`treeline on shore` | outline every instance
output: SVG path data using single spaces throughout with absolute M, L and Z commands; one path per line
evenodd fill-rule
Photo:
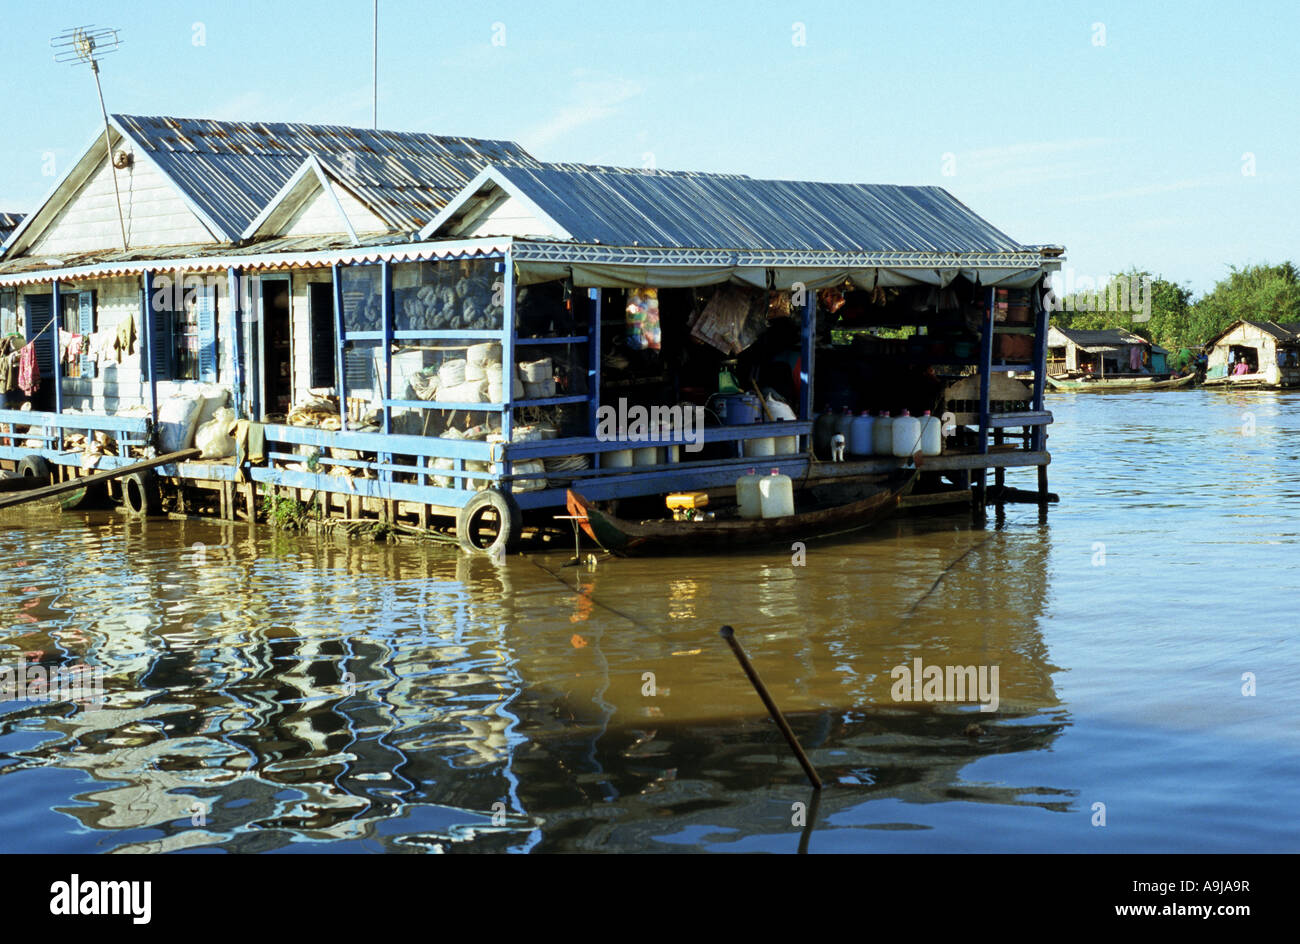
M 1191 289 L 1137 269 L 1112 277 L 1134 290 L 1127 295 L 1136 296 L 1141 279 L 1150 278 L 1150 321 L 1134 321 L 1134 312 L 1117 310 L 1113 303 L 1108 303 L 1108 285 L 1094 291 L 1074 293 L 1061 299 L 1063 310 L 1053 311 L 1050 322 L 1058 327 L 1090 330 L 1120 328 L 1137 333 L 1175 352 L 1187 347 L 1195 352 L 1238 319 L 1287 323 L 1300 322 L 1300 272 L 1290 261 L 1275 265 L 1263 264 L 1239 269 L 1235 267 L 1207 293 L 1194 300 Z M 1120 293 L 1109 292 L 1111 300 Z

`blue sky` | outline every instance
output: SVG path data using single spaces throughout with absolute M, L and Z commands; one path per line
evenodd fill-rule
M 1295 116 L 1300 5 L 1286 2 L 1159 6 L 1147 3 L 618 3 L 439 3 L 380 0 L 379 126 L 518 140 L 539 158 L 745 173 L 761 177 L 941 185 L 1022 243 L 1062 243 L 1078 276 L 1098 276 L 1137 265 L 1204 292 L 1231 266 L 1300 257 L 1300 125 Z M 1 1 L 0 59 L 4 64 L 0 158 L 0 210 L 29 211 L 50 188 L 49 154 L 60 173 L 87 144 L 99 118 L 89 71 L 52 62 L 48 39 L 71 25 L 119 26 L 126 43 L 105 61 L 103 76 L 109 111 L 237 119 L 290 120 L 369 126 L 371 118 L 371 0 L 292 2 Z

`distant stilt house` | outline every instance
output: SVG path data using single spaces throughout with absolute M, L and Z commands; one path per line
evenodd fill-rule
M 1158 375 L 1168 373 L 1168 350 L 1134 333 L 1120 329 L 1088 330 L 1063 328 L 1051 326 L 1048 336 L 1048 373 L 1053 376 L 1095 375 L 1099 377 L 1132 374 L 1147 374 Z
M 1300 323 L 1281 324 L 1270 321 L 1238 320 L 1205 345 L 1208 361 L 1205 386 L 1283 388 L 1300 386 Z
M 111 169 L 100 136 L 6 240 L 0 263 L 0 304 L 37 355 L 41 383 L 0 409 L 0 461 L 52 468 L 56 477 L 132 464 L 152 446 L 169 453 L 220 407 L 244 421 L 231 452 L 166 465 L 120 494 L 133 512 L 159 484 L 178 501 L 253 517 L 258 497 L 291 497 L 348 520 L 368 514 L 426 529 L 434 516 L 452 516 L 466 549 L 499 550 L 518 537 L 525 517 L 550 524 L 570 486 L 597 501 L 707 488 L 730 489 L 746 467 L 776 468 L 799 481 L 880 477 L 908 464 L 911 455 L 818 462 L 812 457 L 815 410 L 954 413 L 962 436 L 924 466 L 983 499 L 986 471 L 1001 485 L 1005 468 L 1036 468 L 1042 502 L 1047 500 L 1044 278 L 1061 265 L 1061 248 L 1019 244 L 940 188 L 754 180 L 744 176 L 542 163 L 511 142 L 336 127 L 119 116 L 110 117 Z M 126 247 L 113 194 L 114 173 L 122 196 Z M 914 332 L 903 342 L 877 333 L 902 326 Z M 1009 391 L 999 373 L 1033 378 Z M 633 419 L 629 407 L 656 411 L 650 423 Z M 780 398 L 760 407 L 756 385 Z

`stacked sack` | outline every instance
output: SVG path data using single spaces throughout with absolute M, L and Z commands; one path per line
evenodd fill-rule
M 517 368 L 523 387 L 523 394 L 526 399 L 542 399 L 556 396 L 556 386 L 553 374 L 553 366 L 550 358 L 543 358 L 534 361 L 520 363 Z

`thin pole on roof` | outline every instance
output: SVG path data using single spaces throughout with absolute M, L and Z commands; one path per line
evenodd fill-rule
M 377 130 L 377 75 L 378 61 L 377 57 L 378 43 L 378 0 L 373 0 L 373 25 L 372 34 L 373 38 L 372 59 L 373 66 L 372 79 L 372 128 Z
M 91 25 L 68 30 L 52 39 L 50 44 L 55 50 L 55 62 L 83 62 L 89 64 L 94 78 L 104 126 L 104 134 L 108 171 L 112 178 L 124 252 L 129 249 L 116 170 L 112 153 L 110 128 L 100 81 L 99 58 L 116 50 L 121 43 L 116 28 L 96 29 Z

